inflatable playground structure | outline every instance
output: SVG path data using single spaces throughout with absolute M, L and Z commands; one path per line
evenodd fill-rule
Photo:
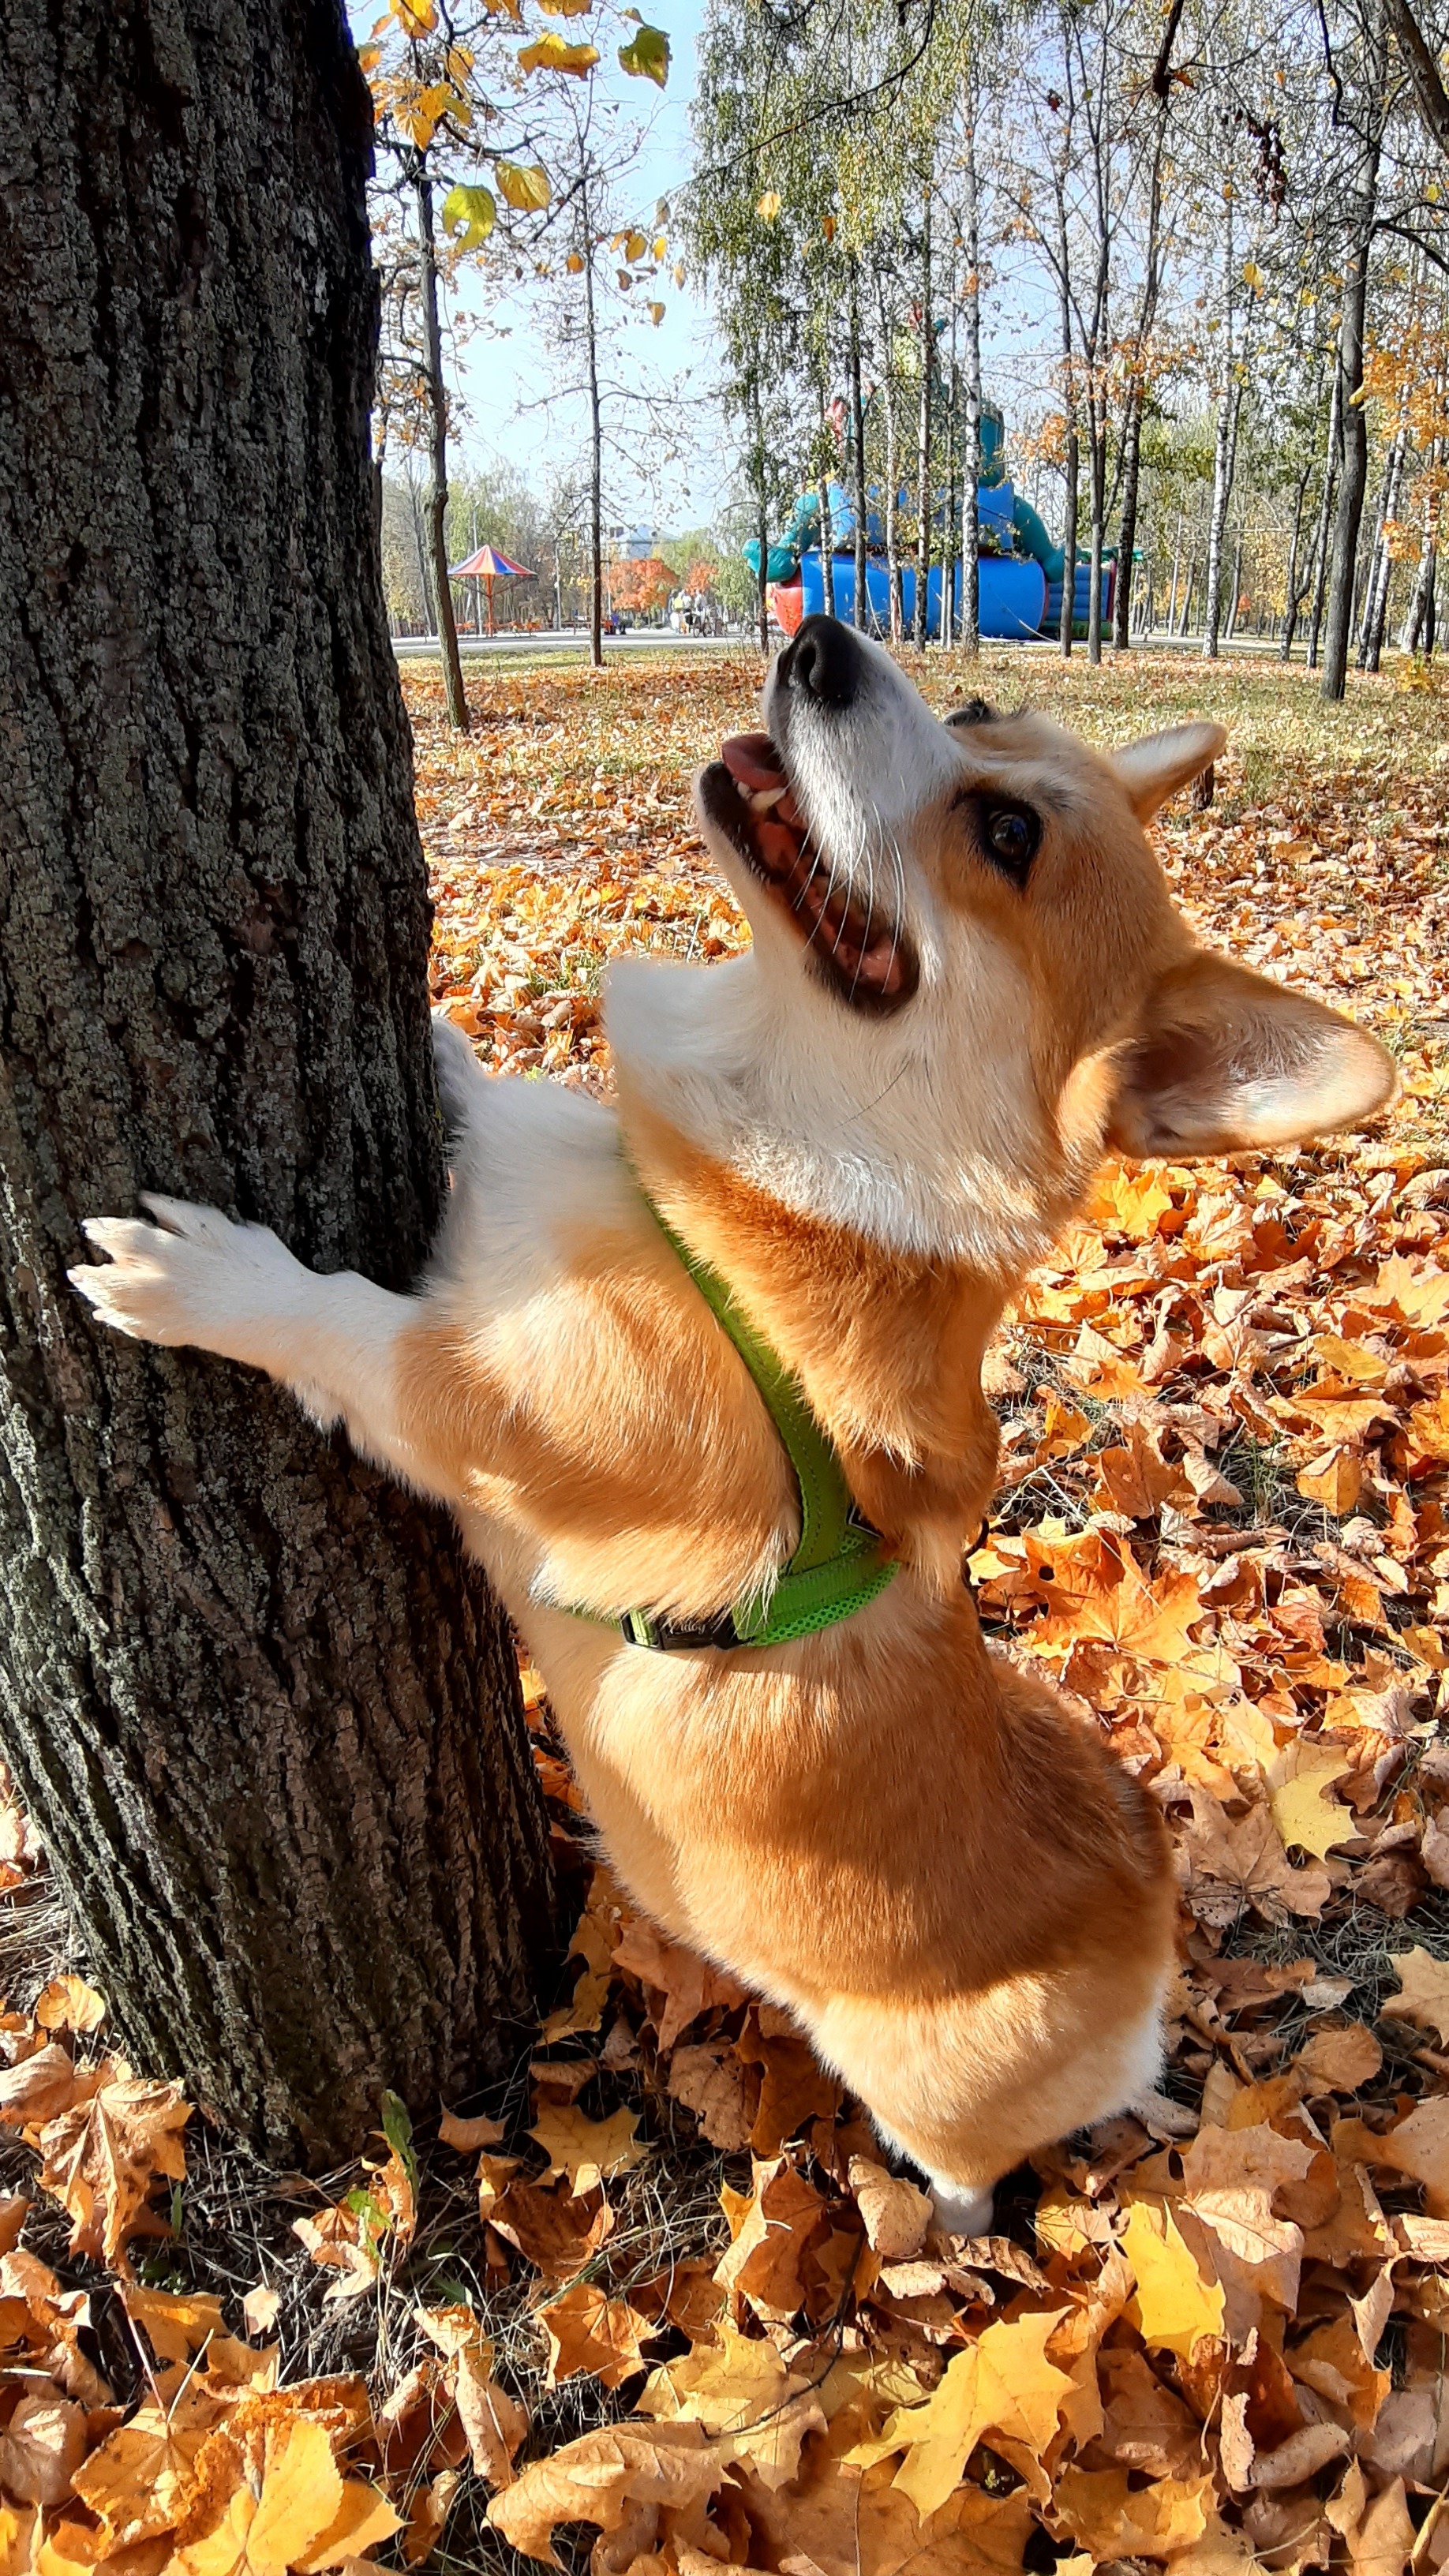
M 1004 477 L 1004 424 L 998 412 L 984 408 L 980 425 L 981 476 L 978 485 L 979 632 L 991 640 L 1034 640 L 1059 633 L 1066 569 L 1065 549 L 1053 542 L 1035 507 Z M 878 486 L 868 488 L 865 614 L 857 617 L 855 597 L 856 508 L 841 483 L 827 483 L 834 613 L 881 636 L 890 632 L 889 574 Z M 820 497 L 813 490 L 797 498 L 788 528 L 769 548 L 765 575 L 770 603 L 782 631 L 793 636 L 804 617 L 826 607 Z M 1073 624 L 1085 631 L 1090 599 L 1090 564 L 1079 552 L 1073 573 Z M 939 640 L 945 566 L 933 562 L 927 579 L 927 632 Z M 915 620 L 916 565 L 901 558 L 904 629 L 909 636 Z M 1104 631 L 1111 625 L 1116 561 L 1104 558 L 1100 615 Z M 959 631 L 963 569 L 958 555 L 951 568 L 953 631 Z M 741 550 L 758 580 L 759 542 L 751 541 Z M 936 525 L 944 529 L 948 509 L 944 495 L 937 495 Z M 903 492 L 901 508 L 912 506 Z

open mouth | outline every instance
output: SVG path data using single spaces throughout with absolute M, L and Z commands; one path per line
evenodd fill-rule
M 705 813 L 724 833 L 755 876 L 776 895 L 815 964 L 848 1003 L 877 1012 L 893 1011 L 912 996 L 918 981 L 917 961 L 899 914 L 862 901 L 812 839 L 771 736 L 750 732 L 725 739 L 720 758 L 702 771 L 700 793 Z

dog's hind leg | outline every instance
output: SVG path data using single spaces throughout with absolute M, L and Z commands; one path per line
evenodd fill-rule
M 107 1324 L 128 1336 L 169 1346 L 189 1346 L 261 1369 L 288 1387 L 324 1429 L 341 1419 L 355 1448 L 427 1492 L 440 1491 L 400 1432 L 395 1397 L 395 1357 L 399 1336 L 419 1318 L 418 1300 L 390 1293 L 352 1272 L 318 1275 L 297 1261 L 268 1227 L 231 1222 L 216 1209 L 149 1195 L 142 1200 L 155 1219 L 97 1219 L 84 1225 L 87 1239 L 110 1260 L 70 1271 L 71 1281 Z

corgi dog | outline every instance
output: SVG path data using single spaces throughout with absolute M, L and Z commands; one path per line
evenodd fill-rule
M 617 1108 L 563 1087 L 484 1075 L 456 1029 L 436 1028 L 453 1186 L 436 1252 L 412 1295 L 304 1269 L 268 1229 L 164 1198 L 85 1228 L 104 1261 L 70 1275 L 108 1326 L 268 1372 L 374 1461 L 452 1508 L 541 1668 L 604 1851 L 632 1898 L 663 1928 L 790 2013 L 933 2192 L 939 2227 L 967 2236 L 990 2224 L 992 2186 L 1027 2154 L 1140 2098 L 1155 2085 L 1176 1912 L 1164 1830 L 1146 1793 L 1049 1686 L 985 1644 L 962 1565 L 990 1501 L 998 1444 L 980 1361 L 1005 1303 L 1077 1205 L 1105 1149 L 1177 1158 L 1283 1144 L 1366 1120 L 1394 1091 L 1390 1056 L 1351 1021 L 1202 947 L 1175 909 L 1143 826 L 1224 748 L 1217 724 L 1182 724 L 1105 757 L 1039 714 L 970 703 L 942 722 L 878 645 L 817 615 L 774 661 L 761 733 L 734 737 L 695 782 L 701 831 L 750 922 L 751 949 L 717 965 L 621 959 L 605 985 Z M 869 1595 L 781 1640 L 769 1617 L 798 1549 L 808 1499 L 756 1369 L 700 1284 L 702 1264 L 770 1351 L 847 1493 Z

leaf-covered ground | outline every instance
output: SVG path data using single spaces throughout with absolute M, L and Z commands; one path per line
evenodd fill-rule
M 385 2104 L 374 2165 L 320 2186 L 258 2170 L 106 2050 L 102 2000 L 63 1974 L 0 2020 L 0 2112 L 12 2198 L 0 2202 L 0 2569 L 272 2576 L 374 2560 L 464 2570 L 556 2555 L 599 2576 L 708 2576 L 721 2563 L 787 2576 L 962 2576 L 988 2569 L 1339 2567 L 1374 2576 L 1449 2562 L 1449 1747 L 1438 1721 L 1449 1642 L 1449 1024 L 1445 700 L 1382 680 L 1333 713 L 1277 665 L 1140 660 L 1100 672 L 1006 652 L 985 657 L 984 686 L 1009 704 L 1026 694 L 1104 741 L 1188 714 L 1221 714 L 1235 736 L 1210 812 L 1170 811 L 1159 841 L 1181 900 L 1205 935 L 1363 1017 L 1399 1055 L 1403 1098 L 1374 1133 L 1290 1155 L 1107 1169 L 1087 1215 L 1025 1292 L 989 1360 L 1004 1429 L 1002 1488 L 972 1569 L 987 1627 L 1061 1681 L 1163 1804 L 1179 1858 L 1183 1944 L 1162 2096 L 1008 2178 L 990 2239 L 949 2242 L 785 2020 L 652 1931 L 590 1860 L 537 1675 L 524 1695 L 581 1921 L 559 2003 L 508 2087 L 417 2134 Z M 708 958 L 741 939 L 689 821 L 688 771 L 752 714 L 757 665 L 725 656 L 475 678 L 473 736 L 447 737 L 436 688 L 410 670 L 420 816 L 439 900 L 435 985 L 490 1064 L 607 1085 L 597 983 L 609 954 L 640 943 Z M 22 1818 L 0 1818 L 0 1875 L 23 1916 L 40 1882 Z M 922 680 L 941 707 L 984 682 L 934 660 Z

